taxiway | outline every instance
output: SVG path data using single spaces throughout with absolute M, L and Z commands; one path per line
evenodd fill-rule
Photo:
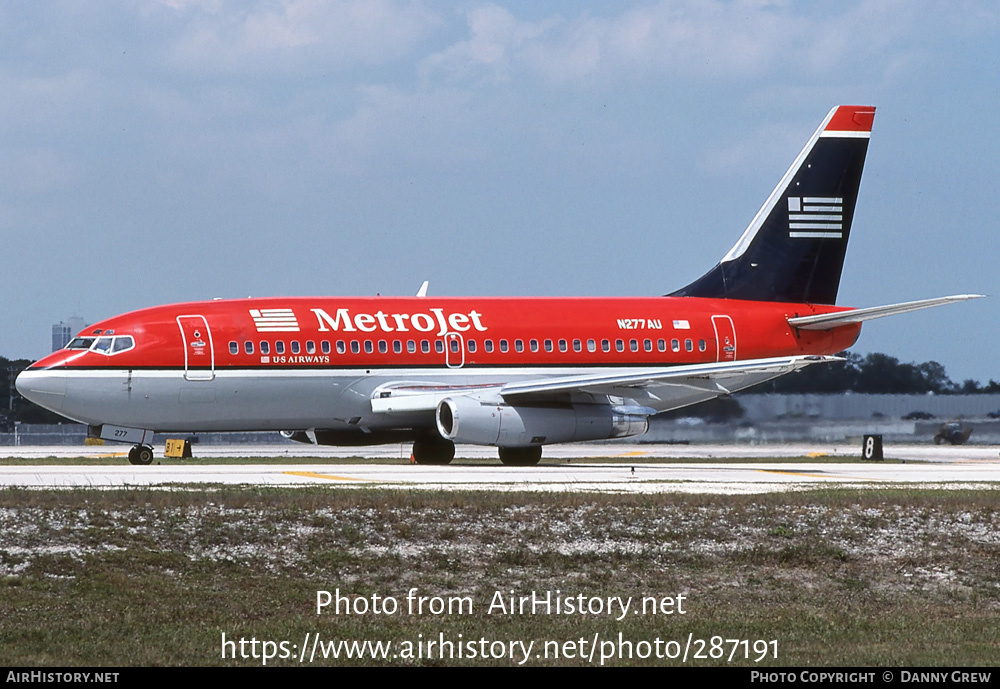
M 978 446 L 950 447 L 905 446 L 886 448 L 886 457 L 907 462 L 830 462 L 829 457 L 859 457 L 859 448 L 810 446 L 722 446 L 580 444 L 548 447 L 541 466 L 519 468 L 498 465 L 490 448 L 460 447 L 457 462 L 443 467 L 409 465 L 405 447 L 352 448 L 269 446 L 217 446 L 197 448 L 196 454 L 213 457 L 269 457 L 276 461 L 264 464 L 193 464 L 158 458 L 154 466 L 137 466 L 107 463 L 116 457 L 121 448 L 3 448 L 0 452 L 11 463 L 0 466 L 0 486 L 39 487 L 137 487 L 222 484 L 284 486 L 307 485 L 439 489 L 635 492 L 758 493 L 815 488 L 820 485 L 883 488 L 903 486 L 928 486 L 954 488 L 1000 488 L 1000 459 L 995 448 Z M 16 458 L 71 457 L 93 458 L 95 464 L 71 465 L 18 465 Z M 373 464 L 346 464 L 337 460 L 361 456 L 384 460 Z M 766 461 L 778 457 L 802 457 L 801 462 Z M 304 457 L 329 459 L 319 463 L 295 462 Z M 607 462 L 593 462 L 594 457 L 607 458 Z M 587 463 L 573 461 L 590 457 Z

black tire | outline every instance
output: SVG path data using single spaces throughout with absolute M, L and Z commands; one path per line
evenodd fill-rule
M 144 466 L 152 464 L 153 460 L 153 450 L 151 447 L 143 445 L 136 445 L 131 448 L 128 454 L 129 462 L 134 465 L 142 465 Z
M 530 447 L 502 447 L 498 448 L 499 456 L 502 464 L 510 466 L 533 466 L 539 464 L 542 454 L 542 450 L 541 446 L 532 446 Z
M 415 441 L 412 449 L 412 453 L 415 463 L 423 465 L 446 465 L 450 463 L 454 457 L 455 453 L 455 446 L 452 441 L 441 438 L 429 438 Z

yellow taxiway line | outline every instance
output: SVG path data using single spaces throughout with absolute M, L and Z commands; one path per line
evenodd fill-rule
M 374 479 L 357 478 L 323 474 L 315 472 L 301 471 L 286 471 L 288 472 L 281 472 L 286 475 L 298 476 L 312 478 L 325 479 L 341 481 L 379 482 L 381 481 Z

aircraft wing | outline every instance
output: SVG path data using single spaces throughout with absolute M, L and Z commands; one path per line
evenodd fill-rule
M 444 398 L 465 395 L 497 395 L 509 404 L 528 403 L 563 402 L 571 395 L 583 395 L 620 397 L 632 400 L 641 405 L 640 413 L 652 414 L 684 406 L 734 392 L 815 363 L 838 361 L 836 356 L 792 356 L 742 361 L 687 365 L 621 372 L 546 377 L 538 379 L 475 387 L 410 385 L 404 383 L 379 387 L 373 395 L 372 408 L 375 413 L 433 411 Z
M 836 356 L 794 356 L 743 361 L 688 365 L 619 374 L 602 374 L 575 376 L 509 383 L 501 388 L 500 393 L 507 402 L 515 403 L 519 400 L 541 401 L 562 394 L 581 393 L 629 398 L 658 412 L 665 411 L 737 391 L 815 363 L 838 361 Z

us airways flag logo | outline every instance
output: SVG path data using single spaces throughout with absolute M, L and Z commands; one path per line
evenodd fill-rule
M 788 225 L 790 238 L 826 239 L 843 239 L 843 197 L 788 197 Z
M 292 309 L 250 309 L 249 312 L 255 323 L 258 332 L 299 332 L 300 329 Z

